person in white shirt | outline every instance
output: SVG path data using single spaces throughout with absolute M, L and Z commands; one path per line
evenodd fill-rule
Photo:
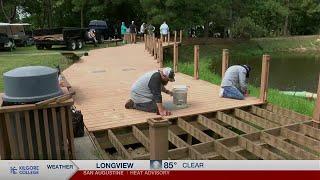
M 140 33 L 143 34 L 145 33 L 146 25 L 144 22 L 140 27 Z
M 168 40 L 169 31 L 169 27 L 166 23 L 165 20 L 162 25 L 160 27 L 160 33 L 164 38 L 164 42 L 167 42 Z
M 143 37 L 144 39 L 144 35 L 146 31 L 146 23 L 142 23 L 142 25 L 140 27 L 140 32 L 139 33 L 143 41 L 144 41 Z

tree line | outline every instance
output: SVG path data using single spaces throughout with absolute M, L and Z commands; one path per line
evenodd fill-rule
M 169 25 L 171 29 L 183 29 L 187 32 L 192 29 L 194 33 L 199 37 L 207 37 L 216 34 L 220 36 L 238 38 L 265 37 L 295 35 L 305 35 L 316 34 L 320 32 L 320 0 L 101 0 L 100 0 L 0 0 L 0 22 L 27 22 L 33 25 L 34 28 L 57 27 L 65 26 L 74 27 L 86 27 L 90 20 L 96 19 L 101 20 L 105 20 L 119 28 L 122 21 L 128 24 L 134 19 L 138 25 L 145 22 L 158 26 L 165 20 Z

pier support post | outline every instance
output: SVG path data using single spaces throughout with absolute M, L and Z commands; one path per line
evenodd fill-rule
M 180 30 L 180 35 L 179 33 L 180 37 L 180 43 L 182 43 L 182 30 Z
M 150 160 L 167 160 L 169 156 L 168 151 L 169 146 L 168 139 L 168 130 L 169 124 L 168 120 L 162 119 L 148 119 L 149 128 L 150 146 Z
M 194 48 L 194 79 L 198 80 L 199 78 L 199 45 L 195 45 Z
M 317 97 L 316 103 L 314 111 L 313 118 L 315 121 L 320 122 L 320 73 L 319 75 L 319 80 L 318 84 Z
M 227 49 L 223 49 L 222 58 L 222 72 L 221 70 L 222 74 L 221 77 L 224 78 L 225 73 L 229 65 L 229 50 Z
M 268 85 L 269 73 L 270 59 L 270 55 L 263 55 L 262 62 L 261 80 L 260 91 L 260 99 L 262 102 L 266 102 L 267 101 Z
M 173 64 L 175 74 L 177 71 L 178 73 L 178 45 L 175 41 L 174 44 L 174 45 L 173 49 L 174 47 L 173 52 Z

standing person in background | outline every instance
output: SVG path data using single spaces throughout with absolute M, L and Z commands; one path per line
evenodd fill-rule
M 131 43 L 136 43 L 136 38 L 137 28 L 133 20 L 131 24 L 129 27 L 130 31 L 130 35 Z
M 124 21 L 123 23 L 122 21 L 121 28 L 121 37 L 123 41 L 123 44 L 127 43 L 126 42 L 126 40 L 124 36 L 127 34 L 127 28 Z
M 124 36 L 127 32 L 127 28 L 124 21 L 123 23 L 122 21 L 121 28 L 121 35 L 123 39 Z
M 142 24 L 140 27 L 140 34 L 143 40 L 144 36 L 146 29 L 146 25 L 147 24 L 143 23 Z
M 155 30 L 155 28 L 152 24 L 148 24 L 146 28 L 148 35 L 153 35 Z
M 164 38 L 164 42 L 167 42 L 168 40 L 169 31 L 169 27 L 166 23 L 166 21 L 164 21 L 162 25 L 160 27 L 160 33 Z
M 146 28 L 146 24 L 144 22 L 140 27 L 140 33 L 143 34 L 145 33 Z

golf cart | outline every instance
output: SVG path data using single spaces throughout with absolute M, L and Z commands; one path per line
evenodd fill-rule
M 10 37 L 11 36 L 14 40 L 14 41 L 17 46 L 22 46 L 24 47 L 30 44 L 30 41 L 29 43 L 31 37 L 30 36 L 26 34 L 26 29 L 31 25 L 27 23 L 13 23 L 15 24 L 10 24 L 11 32 L 12 33 L 7 35 Z
M 11 50 L 15 49 L 15 43 L 14 39 L 8 36 L 8 33 L 11 33 L 10 24 L 8 23 L 0 23 L 0 49 L 3 50 L 8 50 L 13 51 Z

